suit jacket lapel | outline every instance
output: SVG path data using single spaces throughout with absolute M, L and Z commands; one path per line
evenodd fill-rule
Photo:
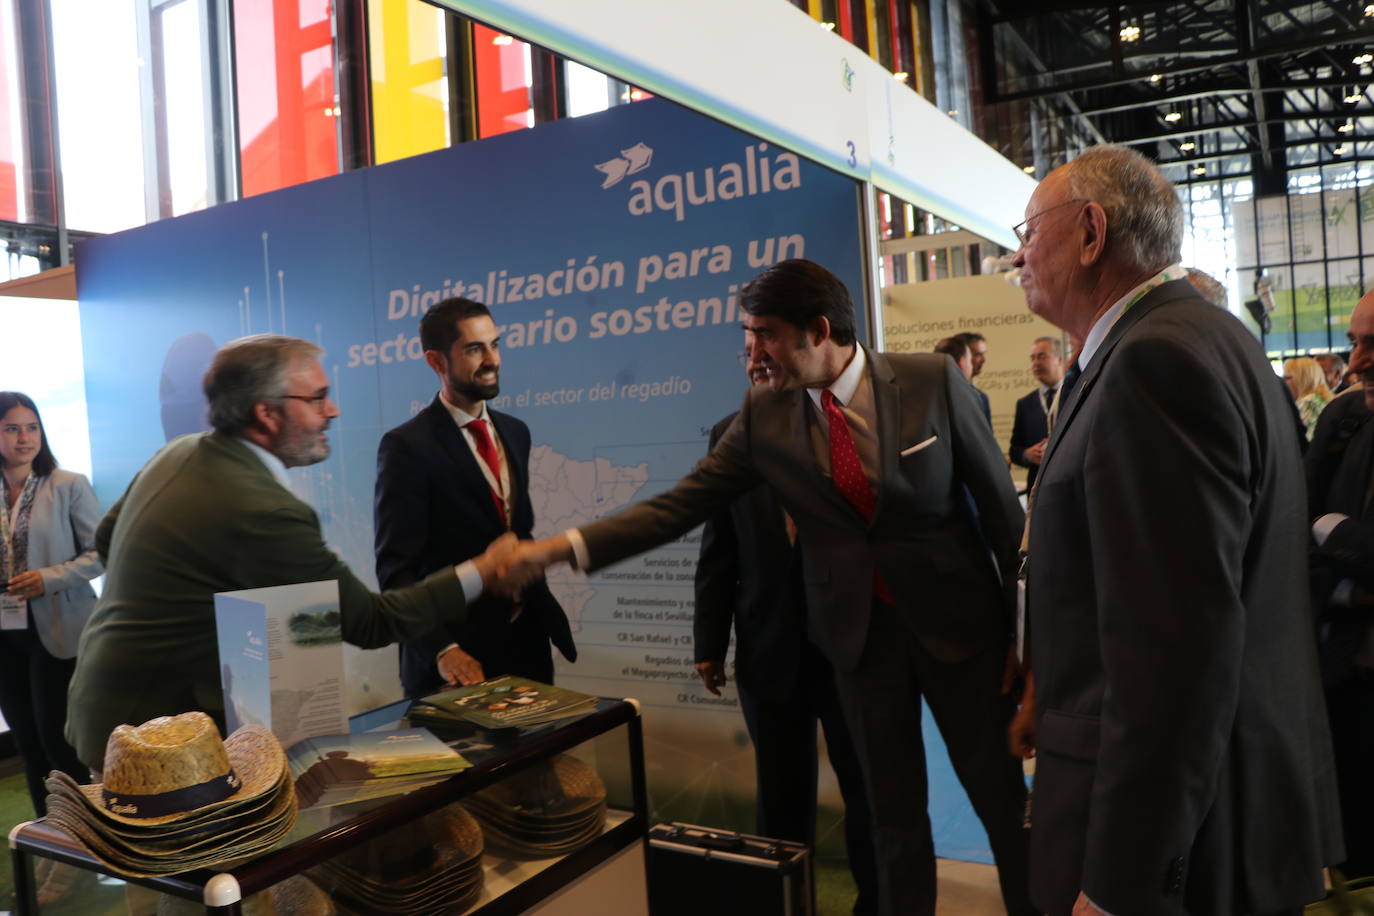
M 527 469 L 524 463 L 524 455 L 519 455 L 509 446 L 513 438 L 509 432 L 512 425 L 512 418 L 504 414 L 488 409 L 488 415 L 502 441 L 502 449 L 510 475 L 511 501 L 514 506 L 513 495 L 524 492 L 527 478 Z
M 1081 374 L 1069 393 L 1067 401 L 1062 401 L 1037 477 L 1042 476 L 1056 450 L 1057 445 L 1095 384 L 1111 353 L 1133 326 L 1152 310 L 1165 302 L 1178 298 L 1174 283 L 1188 283 L 1185 279 L 1163 284 L 1150 292 L 1136 304 L 1125 311 L 1106 335 L 1088 367 L 1081 367 Z
M 1374 457 L 1374 422 L 1366 422 L 1349 442 L 1334 478 L 1327 500 L 1328 511 L 1338 511 L 1356 518 L 1363 518 L 1369 508 L 1363 501 L 1370 481 L 1371 463 Z
M 477 460 L 446 407 L 437 396 L 426 410 L 435 439 L 452 463 L 458 477 L 454 490 L 476 494 L 476 500 L 494 523 L 504 528 L 504 521 L 499 518 L 494 502 L 490 495 L 490 486 L 478 465 Z
M 877 421 L 878 459 L 876 499 L 872 522 L 876 523 L 883 510 L 886 487 L 882 483 L 896 478 L 896 446 L 889 448 L 888 444 L 903 441 L 900 434 L 901 406 L 901 388 L 888 361 L 880 355 L 869 350 L 865 346 L 864 350 L 869 363 L 869 371 Z

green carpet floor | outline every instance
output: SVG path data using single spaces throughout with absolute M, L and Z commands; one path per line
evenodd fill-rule
M 16 757 L 0 759 L 0 825 L 6 837 L 13 826 L 34 817 L 20 763 Z M 13 880 L 11 858 L 6 844 L 5 854 L 0 857 L 0 911 L 8 911 L 13 905 Z
M 821 855 L 817 857 L 815 873 L 818 916 L 847 916 L 851 912 L 855 891 L 844 857 L 823 841 Z M 6 836 L 14 825 L 33 818 L 33 813 L 17 759 L 0 759 L 0 824 Z M 102 886 L 94 895 L 99 902 L 88 896 L 82 900 L 71 901 L 61 907 L 44 911 L 55 916 L 94 916 L 105 913 L 116 914 L 124 912 L 121 893 L 116 887 Z M 0 916 L 8 913 L 13 905 L 13 880 L 11 859 L 7 852 L 0 859 Z M 833 837 L 837 825 L 823 825 L 821 835 Z

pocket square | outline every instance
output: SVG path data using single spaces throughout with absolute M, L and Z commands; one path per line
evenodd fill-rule
M 939 435 L 932 435 L 931 437 L 921 442 L 900 451 L 900 456 L 905 457 L 915 453 L 924 449 L 936 442 Z

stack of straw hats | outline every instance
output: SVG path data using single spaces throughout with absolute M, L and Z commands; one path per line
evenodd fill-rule
M 415 823 L 393 830 L 316 868 L 311 876 L 327 889 L 340 911 L 359 914 L 444 914 L 465 912 L 481 895 L 484 878 L 481 862 L 483 847 L 482 832 L 472 817 L 457 804 L 432 812 Z
M 477 793 L 463 802 L 479 822 L 489 845 L 513 856 L 537 858 L 564 855 L 583 846 L 602 832 L 606 814 L 606 788 L 594 769 L 571 755 L 559 755 L 547 764 L 540 764 Z
M 200 711 L 153 719 L 137 727 L 121 725 L 109 736 L 101 784 L 81 786 L 59 771 L 50 773 L 47 820 L 73 836 L 114 872 L 135 877 L 169 875 L 252 856 L 270 849 L 290 830 L 296 818 L 296 804 L 285 756 L 273 733 L 258 725 L 243 726 L 223 742 L 213 719 Z

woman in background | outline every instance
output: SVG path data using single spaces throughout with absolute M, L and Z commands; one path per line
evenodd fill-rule
M 1305 357 L 1285 360 L 1284 365 L 1284 379 L 1291 391 L 1306 431 L 1307 438 L 1310 442 L 1320 412 L 1334 396 L 1326 384 L 1324 371 L 1315 359 Z
M 78 639 L 96 601 L 90 583 L 103 569 L 93 544 L 100 513 L 95 495 L 85 476 L 58 469 L 34 401 L 19 392 L 0 392 L 0 538 L 0 682 L 0 712 L 9 726 L 25 766 L 29 792 L 37 814 L 45 814 L 44 780 L 51 769 L 60 769 L 84 783 L 90 775 L 64 737 L 68 687 L 74 668 Z

